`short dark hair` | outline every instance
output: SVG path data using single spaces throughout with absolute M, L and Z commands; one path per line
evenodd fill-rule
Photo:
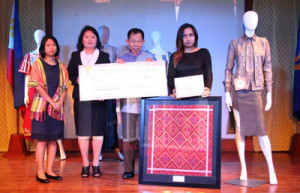
M 50 39 L 53 40 L 56 45 L 56 54 L 55 52 L 54 57 L 57 57 L 59 55 L 60 49 L 59 45 L 55 37 L 53 36 L 47 35 L 49 36 L 44 36 L 42 40 L 40 45 L 39 52 L 42 58 L 45 58 L 46 53 L 45 52 L 45 45 L 46 41 Z
M 142 30 L 138 28 L 133 28 L 129 30 L 127 34 L 127 39 L 129 39 L 131 34 L 134 34 L 141 33 L 142 37 L 143 40 L 144 38 L 144 34 L 143 30 Z
M 84 46 L 82 42 L 84 34 L 87 31 L 91 31 L 97 38 L 96 45 L 96 49 L 97 47 L 100 51 L 101 49 L 101 42 L 100 42 L 98 33 L 95 28 L 91 27 L 93 26 L 86 25 L 81 31 L 78 39 L 77 46 L 78 51 L 82 51 L 84 48 Z

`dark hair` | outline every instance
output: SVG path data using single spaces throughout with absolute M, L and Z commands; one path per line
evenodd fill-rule
M 194 46 L 197 47 L 198 43 L 198 33 L 196 29 L 192 24 L 186 23 L 182 25 L 181 25 L 179 29 L 178 30 L 176 40 L 176 46 L 177 50 L 174 55 L 174 66 L 176 67 L 178 63 L 181 59 L 183 55 L 184 52 L 183 37 L 184 30 L 187 28 L 191 28 L 193 31 L 195 38 Z
M 127 34 L 127 39 L 129 39 L 131 34 L 135 34 L 134 35 L 138 33 L 141 33 L 143 41 L 144 39 L 144 34 L 143 30 L 142 30 L 138 28 L 133 28 L 129 30 Z
M 101 49 L 101 42 L 100 42 L 98 33 L 95 28 L 91 27 L 93 26 L 86 25 L 81 31 L 78 39 L 77 46 L 78 51 L 82 51 L 84 48 L 84 46 L 82 42 L 84 34 L 87 31 L 91 31 L 97 38 L 96 45 L 96 49 L 97 47 L 100 51 Z
M 53 36 L 44 36 L 42 39 L 39 50 L 39 52 L 42 58 L 45 58 L 46 54 L 45 51 L 45 47 L 46 41 L 50 39 L 53 40 L 56 45 L 56 54 L 55 52 L 54 57 L 57 57 L 59 55 L 60 49 L 59 45 L 55 37 Z

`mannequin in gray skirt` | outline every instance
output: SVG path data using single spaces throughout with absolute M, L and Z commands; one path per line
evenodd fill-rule
M 258 136 L 260 145 L 268 165 L 269 175 L 269 180 L 270 184 L 276 184 L 278 183 L 273 163 L 271 146 L 269 138 L 266 133 L 262 103 L 262 91 L 266 84 L 267 94 L 265 111 L 267 111 L 271 108 L 272 102 L 272 69 L 269 43 L 267 39 L 255 35 L 255 31 L 258 21 L 258 16 L 256 12 L 252 11 L 247 11 L 243 17 L 243 21 L 245 28 L 245 34 L 239 39 L 232 40 L 229 46 L 228 51 L 227 63 L 225 71 L 225 79 L 224 83 L 225 87 L 225 94 L 226 106 L 230 112 L 232 106 L 236 125 L 236 143 L 241 165 L 241 169 L 240 180 L 247 181 L 247 173 L 245 159 L 245 136 Z M 233 76 L 232 70 L 234 66 L 236 62 L 236 71 Z M 230 89 L 234 90 L 232 97 L 230 93 Z

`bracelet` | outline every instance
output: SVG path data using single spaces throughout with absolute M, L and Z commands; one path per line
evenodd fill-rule
M 210 88 L 206 87 L 204 87 L 204 90 L 208 91 L 209 92 L 210 92 Z

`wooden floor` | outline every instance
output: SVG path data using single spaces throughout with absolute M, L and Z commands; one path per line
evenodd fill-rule
M 64 161 L 56 160 L 54 166 L 55 170 L 65 178 L 61 181 L 52 181 L 48 184 L 41 184 L 35 180 L 35 176 L 36 166 L 34 153 L 26 157 L 17 158 L 7 157 L 2 157 L 3 153 L 0 153 L 0 192 L 5 193 L 26 192 L 31 193 L 42 192 L 44 193 L 53 192 L 57 193 L 62 192 L 82 193 L 89 192 L 101 193 L 106 192 L 118 192 L 122 193 L 127 192 L 154 193 L 152 192 L 167 193 L 207 193 L 218 192 L 225 193 L 229 192 L 236 193 L 255 193 L 259 192 L 268 193 L 282 192 L 280 193 L 300 192 L 300 157 L 294 157 L 286 153 L 273 153 L 273 158 L 279 184 L 273 185 L 265 184 L 255 188 L 250 188 L 225 184 L 226 181 L 239 177 L 239 161 L 237 153 L 222 153 L 221 174 L 221 189 L 186 188 L 178 187 L 157 186 L 143 185 L 138 185 L 138 174 L 133 179 L 127 180 L 120 179 L 123 172 L 123 163 L 114 159 L 112 153 L 104 153 L 104 159 L 100 164 L 101 170 L 103 175 L 99 178 L 95 178 L 91 177 L 86 179 L 80 177 L 81 165 L 80 153 L 67 153 L 67 159 Z M 268 173 L 267 166 L 262 153 L 246 153 L 246 157 L 248 172 L 248 178 L 268 180 Z M 136 171 L 138 171 L 138 159 L 136 162 Z

